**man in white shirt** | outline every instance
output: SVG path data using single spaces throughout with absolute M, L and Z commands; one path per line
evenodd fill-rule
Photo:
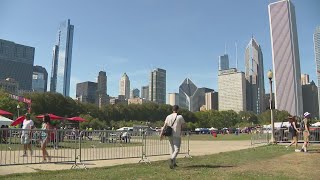
M 172 135 L 168 137 L 168 139 L 170 143 L 171 149 L 170 168 L 172 169 L 177 166 L 176 163 L 176 158 L 179 152 L 181 144 L 181 137 L 182 129 L 183 129 L 185 125 L 185 121 L 182 115 L 178 115 L 177 113 L 179 109 L 179 106 L 175 105 L 174 105 L 172 109 L 173 113 L 167 116 L 163 127 L 160 134 L 160 140 L 162 140 L 164 136 L 163 135 L 163 130 L 166 126 L 170 126 L 172 129 Z
M 23 122 L 21 140 L 21 144 L 25 145 L 24 146 L 24 152 L 23 156 L 27 156 L 27 149 L 28 147 L 32 156 L 32 151 L 30 142 L 31 138 L 31 129 L 33 128 L 34 124 L 35 123 L 31 120 L 29 112 L 28 114 L 27 112 L 25 120 Z

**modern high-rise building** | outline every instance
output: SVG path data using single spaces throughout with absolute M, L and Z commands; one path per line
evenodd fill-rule
M 44 67 L 40 66 L 34 66 L 33 69 L 32 87 L 32 91 L 37 92 L 47 92 L 47 85 L 48 75 L 47 71 Z
M 97 87 L 97 96 L 96 101 L 97 101 L 96 103 L 100 108 L 105 105 L 108 104 L 109 104 L 109 102 L 107 98 L 107 79 L 106 72 L 102 71 L 100 71 L 98 76 Z
M 268 5 L 269 13 L 270 28 L 271 38 L 272 54 L 273 64 L 273 68 L 275 91 L 275 108 L 279 110 L 284 110 L 288 111 L 292 115 L 302 116 L 303 112 L 302 90 L 301 85 L 301 75 L 299 53 L 298 38 L 296 22 L 295 8 L 290 0 L 281 0 Z
M 74 26 L 70 24 L 70 19 L 68 19 L 60 24 L 58 32 L 57 37 L 56 43 L 53 49 L 53 57 L 51 77 L 50 90 L 51 92 L 55 92 L 60 93 L 65 96 L 69 96 L 70 86 L 71 69 L 72 55 L 73 40 L 74 30 Z
M 179 93 L 169 93 L 168 95 L 168 99 L 169 103 L 168 104 L 172 106 L 176 105 L 180 105 L 179 100 Z
M 318 26 L 315 31 L 314 34 L 313 38 L 314 44 L 315 61 L 316 63 L 317 78 L 318 88 L 318 99 L 319 97 L 318 101 L 319 107 L 320 108 L 320 26 Z M 319 109 L 319 113 L 320 113 L 320 109 Z M 320 114 L 319 115 L 318 117 L 320 117 Z
M 315 117 L 319 118 L 319 111 L 318 94 L 318 89 L 313 80 L 309 84 L 303 85 L 302 85 L 303 103 L 303 111 L 311 113 L 312 118 L 316 118 Z
M 220 71 L 220 72 L 218 76 L 218 86 L 219 98 L 218 96 L 219 111 L 224 110 L 233 110 L 237 112 L 242 111 L 246 111 L 246 83 L 245 74 L 242 72 L 238 72 L 236 68 L 232 68 L 228 70 Z
M 97 100 L 96 98 L 97 96 L 97 90 L 98 84 L 96 82 L 92 82 L 86 81 L 88 82 L 77 83 L 76 88 L 76 98 L 81 102 L 86 103 L 90 103 L 95 104 Z
M 225 70 L 229 69 L 229 59 L 227 54 L 222 55 L 224 56 L 219 56 L 219 71 Z
M 263 59 L 263 55 L 261 50 L 261 46 L 260 46 L 253 37 L 250 41 L 246 48 L 245 55 L 245 77 L 247 81 L 246 85 L 247 85 L 246 89 L 247 95 L 246 94 L 247 100 L 246 99 L 247 104 L 246 106 L 247 110 L 247 111 L 251 111 L 257 114 L 261 113 L 265 110 L 264 103 L 265 88 L 264 87 L 264 76 Z
M 301 85 L 305 85 L 310 83 L 309 79 L 309 75 L 307 74 L 301 74 Z
M 139 98 L 140 96 L 140 90 L 136 88 L 132 90 L 131 93 L 130 97 L 133 98 Z
M 130 82 L 129 78 L 126 73 L 124 73 L 120 80 L 119 87 L 119 93 L 120 91 L 119 95 L 124 95 L 126 99 L 129 99 L 130 97 Z
M 20 95 L 19 92 L 19 83 L 12 78 L 5 78 L 7 79 L 0 80 L 0 89 L 1 89 L 7 92 L 8 93 L 10 93 L 16 95 Z
M 218 107 L 218 92 L 212 91 L 213 92 L 209 92 L 205 93 L 205 109 L 208 110 L 216 110 L 220 109 Z
M 149 86 L 142 86 L 141 89 L 141 98 L 147 100 L 149 100 Z
M 32 89 L 32 81 L 33 69 L 35 49 L 34 47 L 27 46 L 19 44 L 17 44 L 13 42 L 0 39 L 0 81 L 9 78 L 14 79 L 19 85 L 19 89 L 29 91 L 33 90 Z
M 151 72 L 150 76 L 149 95 L 149 101 L 151 101 L 160 104 L 165 104 L 166 102 L 166 70 L 158 68 Z

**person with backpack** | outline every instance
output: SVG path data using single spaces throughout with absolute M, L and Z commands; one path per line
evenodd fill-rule
M 295 116 L 291 117 L 293 116 L 289 116 L 288 119 L 290 124 L 289 128 L 289 132 L 292 138 L 292 142 L 287 146 L 286 146 L 287 148 L 294 144 L 295 144 L 295 148 L 297 149 L 298 143 L 298 134 L 296 134 L 300 132 L 297 128 L 297 123 L 296 118 Z
M 181 139 L 182 129 L 183 129 L 185 125 L 185 121 L 182 115 L 178 115 L 179 106 L 178 105 L 174 105 L 172 109 L 173 113 L 167 116 L 164 124 L 160 134 L 160 140 L 162 140 L 165 136 L 168 137 L 169 143 L 170 141 L 171 151 L 171 156 L 169 164 L 170 169 L 174 169 L 177 165 L 176 162 L 176 158 L 179 152 L 181 144 Z
M 310 127 L 311 114 L 309 112 L 305 112 L 304 114 L 304 118 L 302 122 L 301 123 L 301 128 L 300 128 L 303 133 L 304 141 L 304 143 L 302 147 L 301 152 L 305 152 L 305 153 L 307 152 L 307 148 L 309 141 L 310 131 L 309 127 Z

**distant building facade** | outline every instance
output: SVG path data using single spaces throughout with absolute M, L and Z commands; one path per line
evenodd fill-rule
M 47 92 L 47 87 L 48 75 L 47 71 L 44 67 L 40 66 L 34 66 L 33 69 L 32 86 L 32 91 L 35 92 Z
M 284 110 L 288 111 L 291 115 L 300 116 L 303 114 L 303 102 L 302 97 L 301 78 L 301 74 L 299 53 L 298 38 L 296 22 L 295 8 L 292 2 L 293 1 L 285 0 L 270 3 L 268 7 L 269 11 L 269 16 L 272 52 L 273 67 L 274 79 L 273 77 L 275 88 L 275 108 L 279 110 Z
M 95 104 L 96 103 L 97 95 L 97 90 L 98 84 L 95 82 L 91 82 L 87 81 L 87 82 L 78 83 L 76 86 L 76 97 L 80 102 L 85 103 L 91 103 Z
M 132 90 L 131 93 L 130 97 L 133 98 L 139 98 L 140 96 L 140 90 L 136 88 Z
M 119 95 L 122 95 L 126 98 L 124 99 L 129 99 L 130 97 L 130 81 L 128 75 L 125 73 L 124 73 L 121 78 L 120 80 L 119 87 L 119 93 L 120 91 Z
M 3 81 L 8 78 L 13 79 L 19 84 L 19 89 L 29 91 L 33 90 L 32 89 L 32 84 L 33 66 L 34 62 L 35 48 L 33 47 L 17 44 L 13 42 L 1 39 L 0 40 L 0 80 Z
M 227 54 L 222 55 L 224 56 L 219 56 L 219 71 L 225 70 L 229 69 L 229 58 Z
M 261 48 L 261 47 L 256 41 L 253 37 L 250 41 L 246 48 L 245 55 L 245 77 L 247 82 L 246 83 L 247 101 L 246 99 L 247 104 L 246 107 L 247 111 L 251 111 L 255 113 L 255 114 L 259 114 L 263 112 L 265 110 L 264 103 L 265 88 L 264 87 L 264 77 L 263 56 Z
M 19 83 L 12 78 L 6 78 L 8 79 L 0 80 L 0 89 L 2 89 L 7 92 L 15 95 L 20 95 L 19 92 Z
M 97 88 L 97 92 L 96 103 L 100 108 L 105 105 L 110 103 L 109 102 L 107 92 L 107 76 L 105 71 L 100 71 L 98 75 Z
M 301 74 L 301 85 L 305 85 L 310 83 L 309 79 L 309 75 L 307 74 Z
M 51 92 L 56 92 L 61 94 L 64 96 L 69 96 L 70 86 L 71 69 L 72 55 L 73 40 L 74 30 L 74 26 L 70 24 L 70 19 L 69 19 L 61 23 L 60 22 L 56 43 L 54 46 L 53 51 L 53 59 L 51 76 L 50 89 Z
M 141 98 L 148 100 L 149 100 L 149 86 L 142 86 L 141 89 Z
M 317 79 L 318 91 L 318 104 L 320 104 L 320 26 L 317 26 L 313 36 L 314 46 L 314 50 L 316 66 Z M 320 114 L 320 110 L 319 108 L 319 112 Z M 320 117 L 320 115 L 317 116 Z M 319 107 L 320 109 L 320 106 Z
M 304 107 L 303 111 L 311 113 L 312 118 L 319 118 L 319 111 L 318 94 L 318 89 L 314 82 L 315 81 L 311 81 L 311 83 L 307 84 L 302 86 L 303 102 L 303 107 Z
M 166 102 L 166 70 L 158 68 L 153 71 L 152 71 L 150 75 L 149 94 L 149 101 L 151 101 L 160 104 L 165 104 Z
M 218 102 L 218 92 L 212 91 L 213 92 L 209 92 L 205 93 L 205 104 L 204 106 L 205 110 L 217 110 L 219 109 Z
M 218 76 L 218 89 L 219 95 L 218 99 L 219 105 L 219 111 L 226 110 L 233 110 L 237 112 L 242 111 L 246 111 L 246 83 L 245 74 L 242 72 L 238 72 L 237 69 L 233 68 L 232 69 L 221 71 L 220 72 Z
M 138 98 L 132 98 L 128 99 L 128 104 L 143 104 L 147 102 L 147 100 L 137 97 Z
M 181 104 L 179 102 L 179 93 L 169 93 L 168 95 L 168 99 L 169 103 L 168 104 L 172 106 Z

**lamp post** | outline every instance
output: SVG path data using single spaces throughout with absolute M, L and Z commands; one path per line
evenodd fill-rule
M 19 118 L 19 115 L 20 105 L 18 103 L 17 108 L 17 114 Z
M 269 80 L 270 86 L 270 97 L 269 101 L 270 105 L 271 119 L 271 132 L 272 130 L 271 139 L 271 143 L 275 143 L 275 141 L 274 134 L 275 136 L 274 129 L 274 119 L 273 112 L 272 103 L 273 99 L 272 92 L 272 83 L 273 73 L 270 69 L 267 74 Z

